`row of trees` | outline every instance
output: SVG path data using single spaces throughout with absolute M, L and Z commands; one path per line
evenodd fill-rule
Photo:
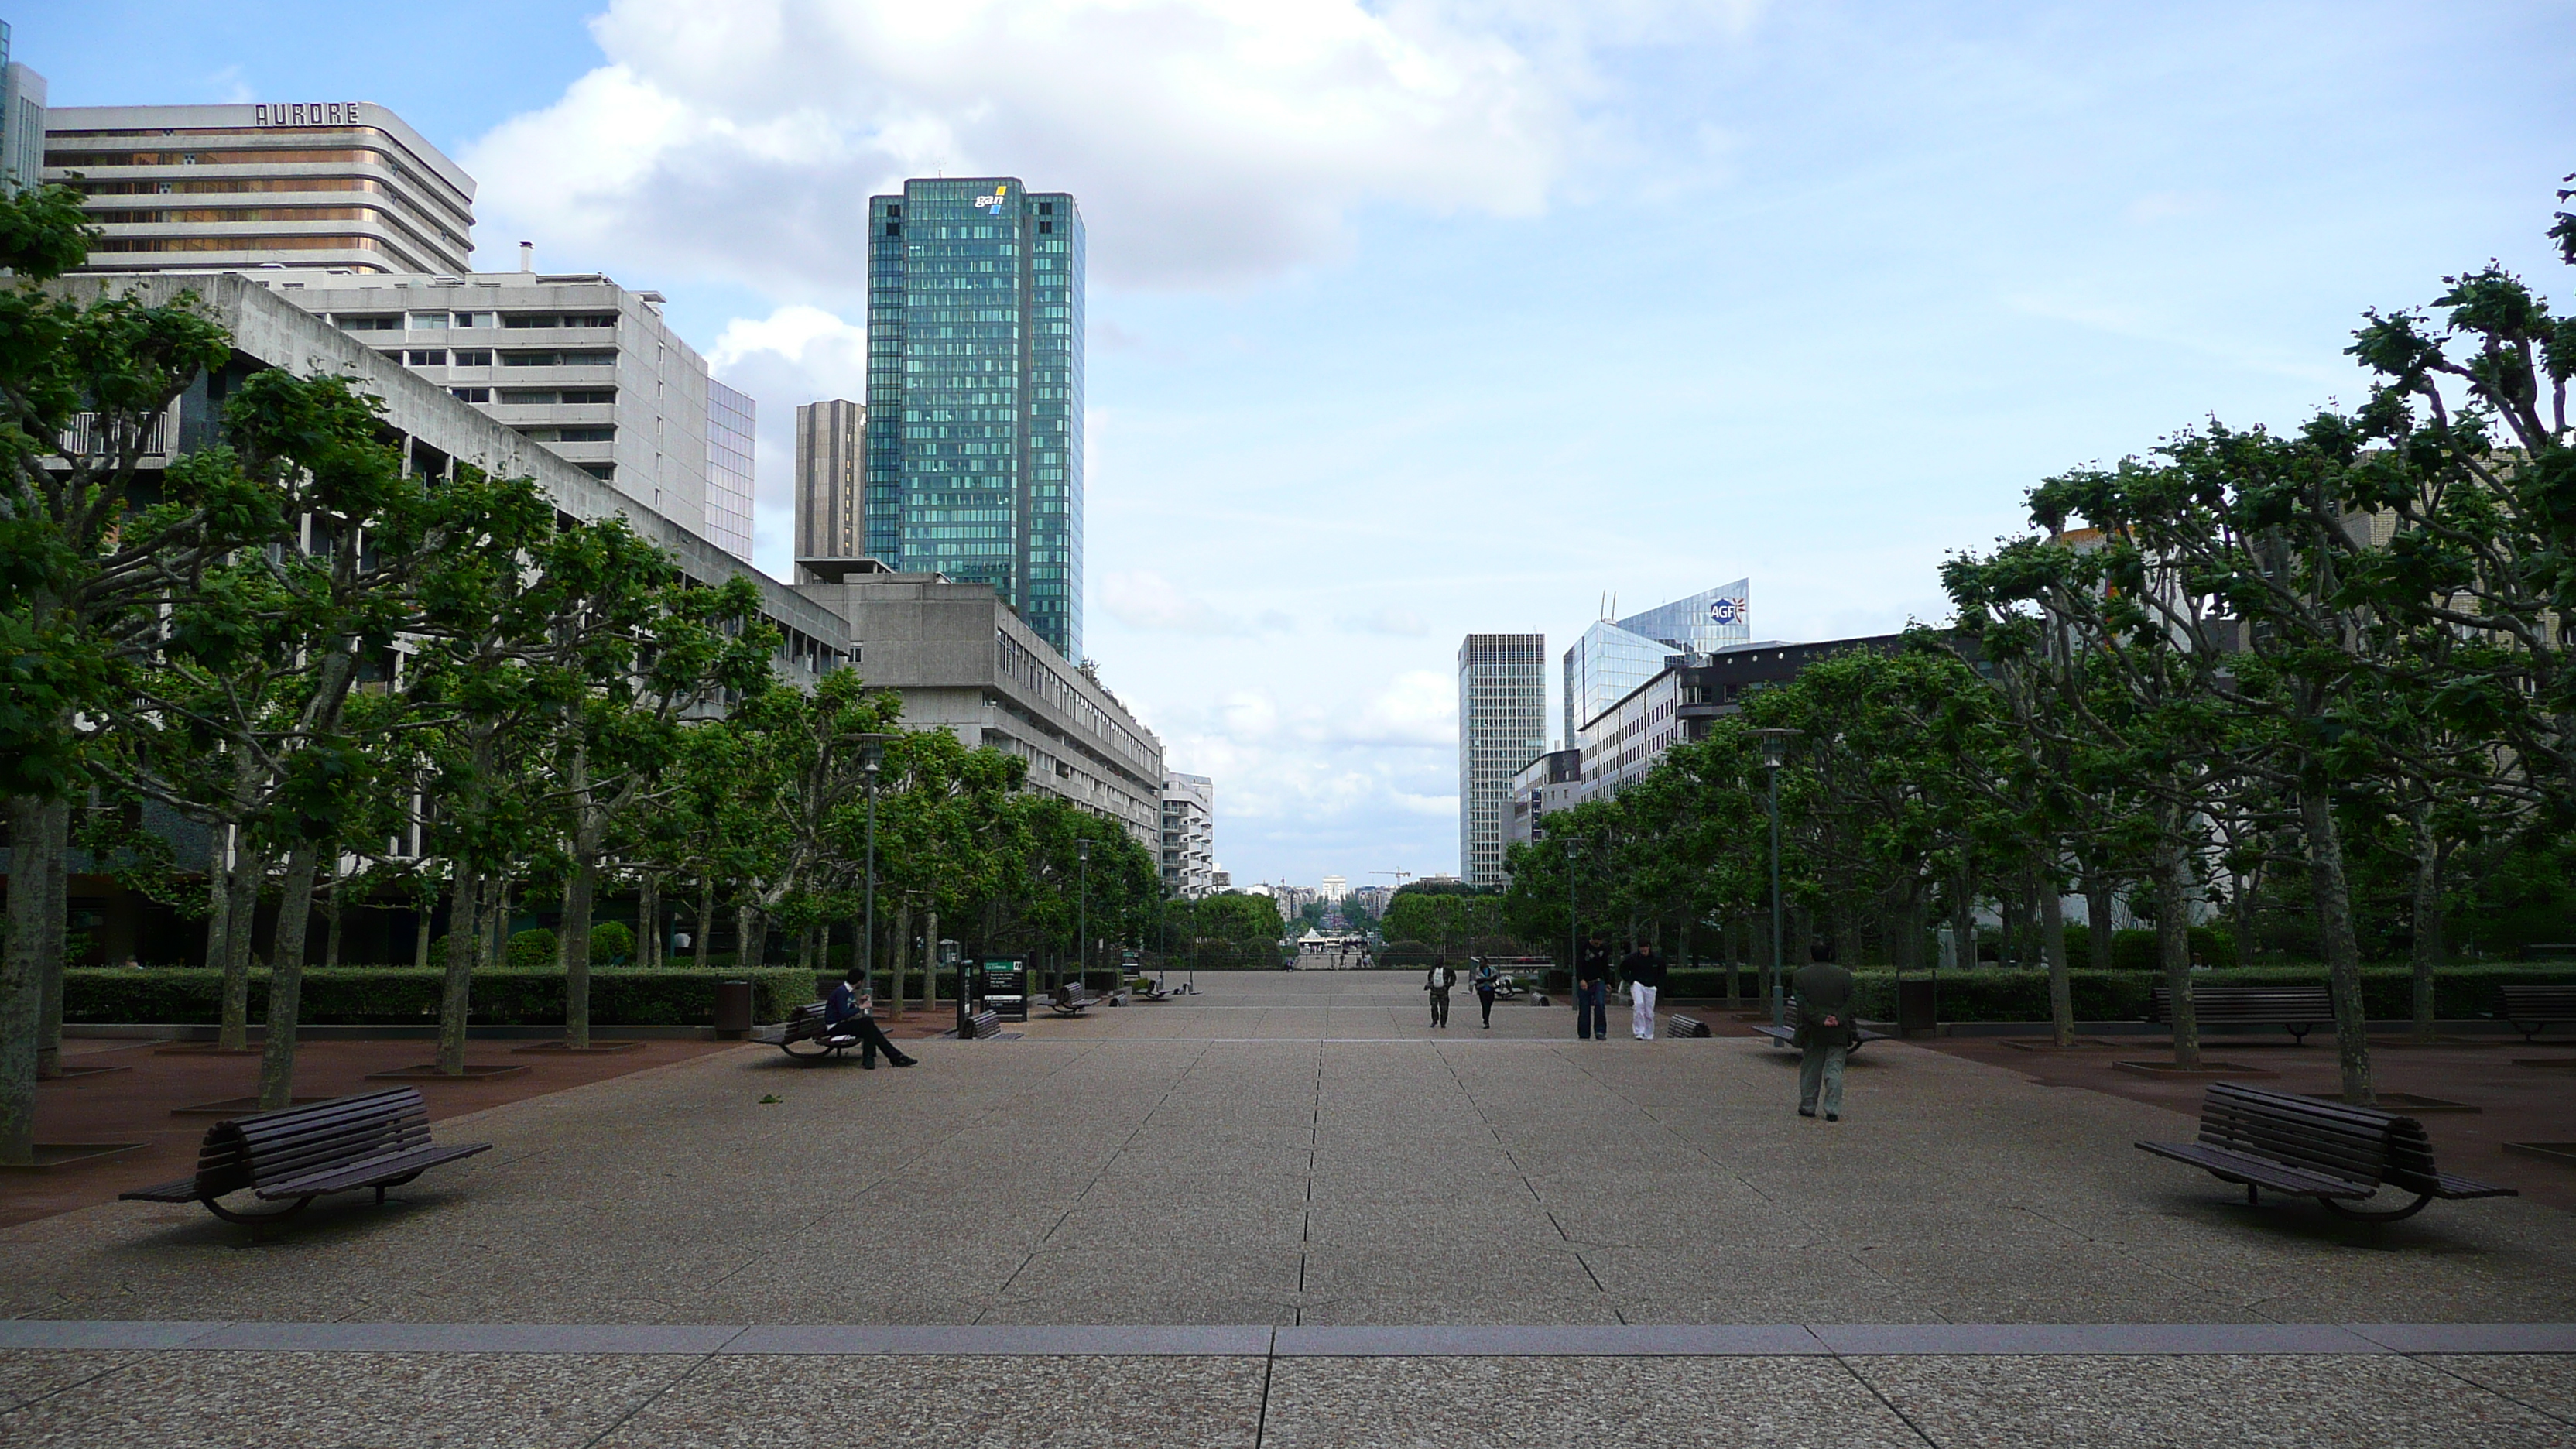
M 1723 933 L 1730 958 L 1752 960 L 1768 907 L 1767 769 L 1759 731 L 1790 730 L 1777 783 L 1794 950 L 1820 937 L 1839 958 L 1920 966 L 1935 918 L 1972 942 L 1981 903 L 2001 912 L 2005 954 L 2048 965 L 2059 1039 L 2072 1038 L 2061 892 L 2086 896 L 2095 964 L 2107 962 L 2115 898 L 2157 928 L 2160 965 L 2174 991 L 2177 1060 L 2199 1061 L 2188 990 L 2194 916 L 2222 910 L 2230 946 L 2250 954 L 2272 918 L 2305 918 L 2284 935 L 2322 962 L 2334 988 L 2345 1097 L 2372 1098 L 2360 979 L 2366 936 L 2404 944 L 2414 969 L 2416 1030 L 2432 1031 L 2433 982 L 2461 903 L 2560 878 L 2576 817 L 2576 678 L 2563 621 L 2576 603 L 2576 458 L 2565 408 L 2576 328 L 2523 281 L 2493 265 L 2452 278 L 2429 310 L 2370 314 L 2349 351 L 2375 378 L 2365 405 L 2320 413 L 2290 434 L 2208 423 L 2142 456 L 2049 479 L 2027 495 L 2034 534 L 1949 560 L 1941 574 L 1958 620 L 1892 654 L 1848 653 L 1758 696 L 1633 788 L 1550 818 L 1550 840 L 1514 851 L 1508 912 L 1524 937 L 1562 938 L 1570 869 L 1588 915 Z M 2549 234 L 2563 261 L 2576 266 L 2576 217 L 2559 212 Z
M 635 888 L 648 923 L 668 885 L 694 903 L 700 965 L 718 906 L 732 910 L 740 964 L 762 963 L 776 931 L 811 965 L 830 922 L 861 920 L 873 831 L 884 964 L 901 968 L 919 916 L 936 942 L 942 917 L 978 951 L 1080 952 L 1076 937 L 1142 939 L 1161 894 L 1153 857 L 1114 822 L 1025 790 L 1025 761 L 901 724 L 899 701 L 841 670 L 800 691 L 772 673 L 780 642 L 748 578 L 703 588 L 619 520 L 569 520 L 527 479 L 496 478 L 403 441 L 348 379 L 238 369 L 223 330 L 188 298 L 166 306 L 44 283 L 85 257 L 90 241 L 74 193 L 55 188 L 0 201 L 0 263 L 16 275 L 0 303 L 0 769 L 11 843 L 7 953 L 0 975 L 0 1161 L 31 1161 L 33 1088 L 59 1046 L 68 857 L 75 837 L 139 884 L 205 915 L 209 961 L 223 971 L 222 1046 L 246 1044 L 254 920 L 274 901 L 260 1098 L 271 1107 L 291 1100 L 299 997 L 314 919 L 378 900 L 447 909 L 440 1065 L 461 1072 L 474 969 L 502 960 L 514 895 L 558 900 L 569 1040 L 587 1045 L 591 920 L 603 889 Z M 174 399 L 199 386 L 222 401 L 220 440 L 161 463 L 153 435 Z M 205 827 L 205 858 L 183 861 L 121 805 L 148 803 Z M 645 930 L 643 963 L 661 966 L 661 931 Z

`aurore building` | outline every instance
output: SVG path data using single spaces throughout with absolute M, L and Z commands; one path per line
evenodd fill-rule
M 1082 650 L 1084 286 L 1084 231 L 1076 203 L 1067 193 L 1029 193 L 1017 178 L 908 179 L 901 194 L 870 198 L 868 356 L 863 495 L 867 554 L 900 572 L 937 574 L 991 586 L 1047 644 L 1070 661 Z

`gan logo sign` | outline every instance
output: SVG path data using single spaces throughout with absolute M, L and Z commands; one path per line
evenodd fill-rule
M 1746 600 L 1722 597 L 1713 601 L 1709 607 L 1709 616 L 1712 622 L 1719 625 L 1734 625 L 1744 621 L 1746 614 Z
M 987 210 L 990 215 L 997 217 L 1001 214 L 1005 204 L 1007 187 L 997 184 L 992 193 L 972 198 L 972 206 Z

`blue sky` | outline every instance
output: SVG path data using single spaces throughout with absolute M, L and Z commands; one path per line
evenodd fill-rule
M 2362 308 L 2424 302 L 2445 274 L 2498 256 L 2566 296 L 2541 242 L 2557 179 L 2576 165 L 2576 15 L 2567 4 L 2063 4 L 1255 3 L 1251 0 L 853 0 L 395 5 L 86 3 L 13 10 L 16 56 L 48 74 L 57 105 L 357 96 L 390 105 L 479 177 L 481 265 L 506 268 L 526 236 L 548 269 L 598 269 L 671 295 L 673 320 L 763 409 L 761 561 L 785 569 L 785 425 L 800 400 L 859 394 L 858 203 L 910 173 L 1008 174 L 1080 196 L 1091 233 L 1087 653 L 1165 742 L 1172 766 L 1217 778 L 1220 858 L 1243 881 L 1455 869 L 1455 649 L 1463 632 L 1540 630 L 1559 651 L 1615 590 L 1622 613 L 1749 574 L 1758 635 L 1825 639 L 1939 617 L 1938 560 L 2017 529 L 2021 491 L 2056 469 L 2138 450 L 2207 416 L 2283 425 L 2360 387 L 2340 351 Z

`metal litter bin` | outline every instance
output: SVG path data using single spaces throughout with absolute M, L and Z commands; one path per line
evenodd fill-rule
M 753 986 L 751 982 L 727 980 L 715 983 L 714 1030 L 719 1039 L 741 1039 L 747 1037 L 753 1026 Z
M 1934 1033 L 1937 1029 L 1937 977 L 1910 980 L 1900 979 L 1897 984 L 1898 996 L 1898 1027 L 1900 1036 Z

